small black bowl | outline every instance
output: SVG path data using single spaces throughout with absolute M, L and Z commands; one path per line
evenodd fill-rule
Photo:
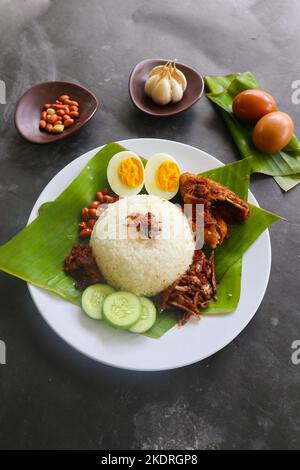
M 204 81 L 201 75 L 191 68 L 183 64 L 176 62 L 176 67 L 185 74 L 187 82 L 187 87 L 184 93 L 181 101 L 177 103 L 173 103 L 163 106 L 157 104 L 145 94 L 144 87 L 146 80 L 150 72 L 155 66 L 164 64 L 168 61 L 161 59 L 147 59 L 137 64 L 132 71 L 129 80 L 129 93 L 132 101 L 137 108 L 146 113 L 155 116 L 171 116 L 182 112 L 188 109 L 196 103 L 202 96 L 204 89 Z
M 61 140 L 76 132 L 90 120 L 96 112 L 98 108 L 98 101 L 94 94 L 84 87 L 71 82 L 61 81 L 49 81 L 35 85 L 25 92 L 17 102 L 14 119 L 16 129 L 24 138 L 33 143 L 45 144 Z M 69 95 L 71 100 L 76 100 L 79 104 L 80 115 L 75 121 L 73 125 L 67 128 L 61 134 L 53 134 L 45 131 L 41 131 L 39 127 L 39 122 L 41 118 L 41 112 L 43 104 L 48 103 L 53 103 L 60 96 L 65 94 Z

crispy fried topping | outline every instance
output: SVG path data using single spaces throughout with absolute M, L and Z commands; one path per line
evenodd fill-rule
M 188 271 L 172 284 L 162 295 L 159 304 L 159 311 L 163 312 L 166 308 L 175 307 L 184 312 L 179 321 L 181 325 L 185 324 L 192 315 L 199 319 L 201 310 L 205 308 L 209 305 L 211 298 L 216 299 L 216 283 L 214 267 L 214 252 L 211 252 L 208 260 L 202 250 L 197 250 L 194 255 L 193 262 Z

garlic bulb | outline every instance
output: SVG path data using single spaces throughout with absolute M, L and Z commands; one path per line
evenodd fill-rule
M 176 103 L 180 101 L 187 86 L 187 82 L 183 73 L 176 68 L 175 61 L 171 62 L 168 62 L 164 65 L 157 66 L 152 69 L 146 81 L 144 89 L 146 95 L 153 99 L 154 102 L 160 105 L 166 105 L 170 103 Z

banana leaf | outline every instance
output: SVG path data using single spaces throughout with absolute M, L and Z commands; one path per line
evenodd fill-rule
M 157 317 L 155 324 L 151 327 L 152 328 L 145 333 L 143 335 L 153 339 L 158 339 L 177 324 L 178 320 L 176 315 L 176 311 L 173 309 L 168 311 L 167 311 Z
M 94 197 L 95 192 L 108 185 L 106 174 L 108 162 L 113 155 L 123 149 L 119 144 L 113 143 L 107 145 L 102 149 L 91 159 L 78 176 L 55 201 L 43 205 L 37 218 L 28 226 L 4 245 L 0 246 L 0 269 L 33 284 L 53 292 L 75 304 L 80 305 L 80 292 L 74 288 L 73 280 L 63 272 L 63 260 L 70 251 L 72 246 L 80 241 L 78 237 L 78 224 L 80 220 L 81 208 L 89 204 Z M 247 223 L 232 229 L 232 237 L 236 237 L 239 246 L 234 248 L 234 243 L 229 240 L 227 248 L 220 247 L 216 252 L 216 267 L 218 278 L 218 301 L 212 303 L 205 313 L 212 314 L 232 312 L 236 309 L 240 295 L 242 259 L 243 254 L 249 246 L 267 226 L 271 224 L 277 217 L 261 209 L 256 208 L 252 211 L 251 224 L 247 229 Z M 246 199 L 248 190 L 250 171 L 253 161 L 249 158 L 203 173 L 213 179 L 226 185 L 242 197 Z M 171 312 L 160 316 L 152 329 L 146 334 L 150 337 L 158 338 L 176 324 L 176 316 Z
M 242 157 L 253 157 L 252 172 L 261 173 L 274 176 L 276 181 L 282 189 L 286 191 L 297 185 L 300 181 L 300 142 L 294 134 L 291 141 L 282 151 L 269 155 L 258 151 L 253 145 L 251 136 L 253 128 L 253 125 L 242 123 L 236 119 L 232 111 L 232 102 L 236 95 L 242 91 L 253 88 L 261 88 L 250 72 L 244 72 L 220 77 L 216 76 L 209 76 L 205 77 L 205 81 L 207 88 L 211 91 L 207 95 L 211 101 L 217 104 Z
M 274 178 L 277 183 L 281 188 L 282 189 L 287 192 L 288 191 L 298 185 L 300 181 L 300 173 L 297 174 L 288 176 L 275 176 Z
M 241 289 L 242 267 L 242 258 L 240 257 L 226 272 L 222 277 L 217 283 L 217 300 L 212 300 L 210 304 L 202 313 L 205 315 L 210 315 L 215 314 L 222 315 L 234 312 L 237 307 L 239 302 Z

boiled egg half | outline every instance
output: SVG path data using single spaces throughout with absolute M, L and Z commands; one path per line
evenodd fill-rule
M 179 187 L 179 179 L 181 171 L 179 166 L 175 159 L 171 155 L 164 153 L 157 153 L 150 157 L 147 162 L 145 168 L 145 186 L 148 193 L 154 195 L 170 200 L 177 194 Z
M 109 162 L 107 170 L 107 178 L 110 186 L 115 193 L 120 196 L 125 196 L 136 195 L 141 191 L 144 184 L 144 167 L 140 158 L 136 153 L 129 151 L 121 151 L 114 155 Z

